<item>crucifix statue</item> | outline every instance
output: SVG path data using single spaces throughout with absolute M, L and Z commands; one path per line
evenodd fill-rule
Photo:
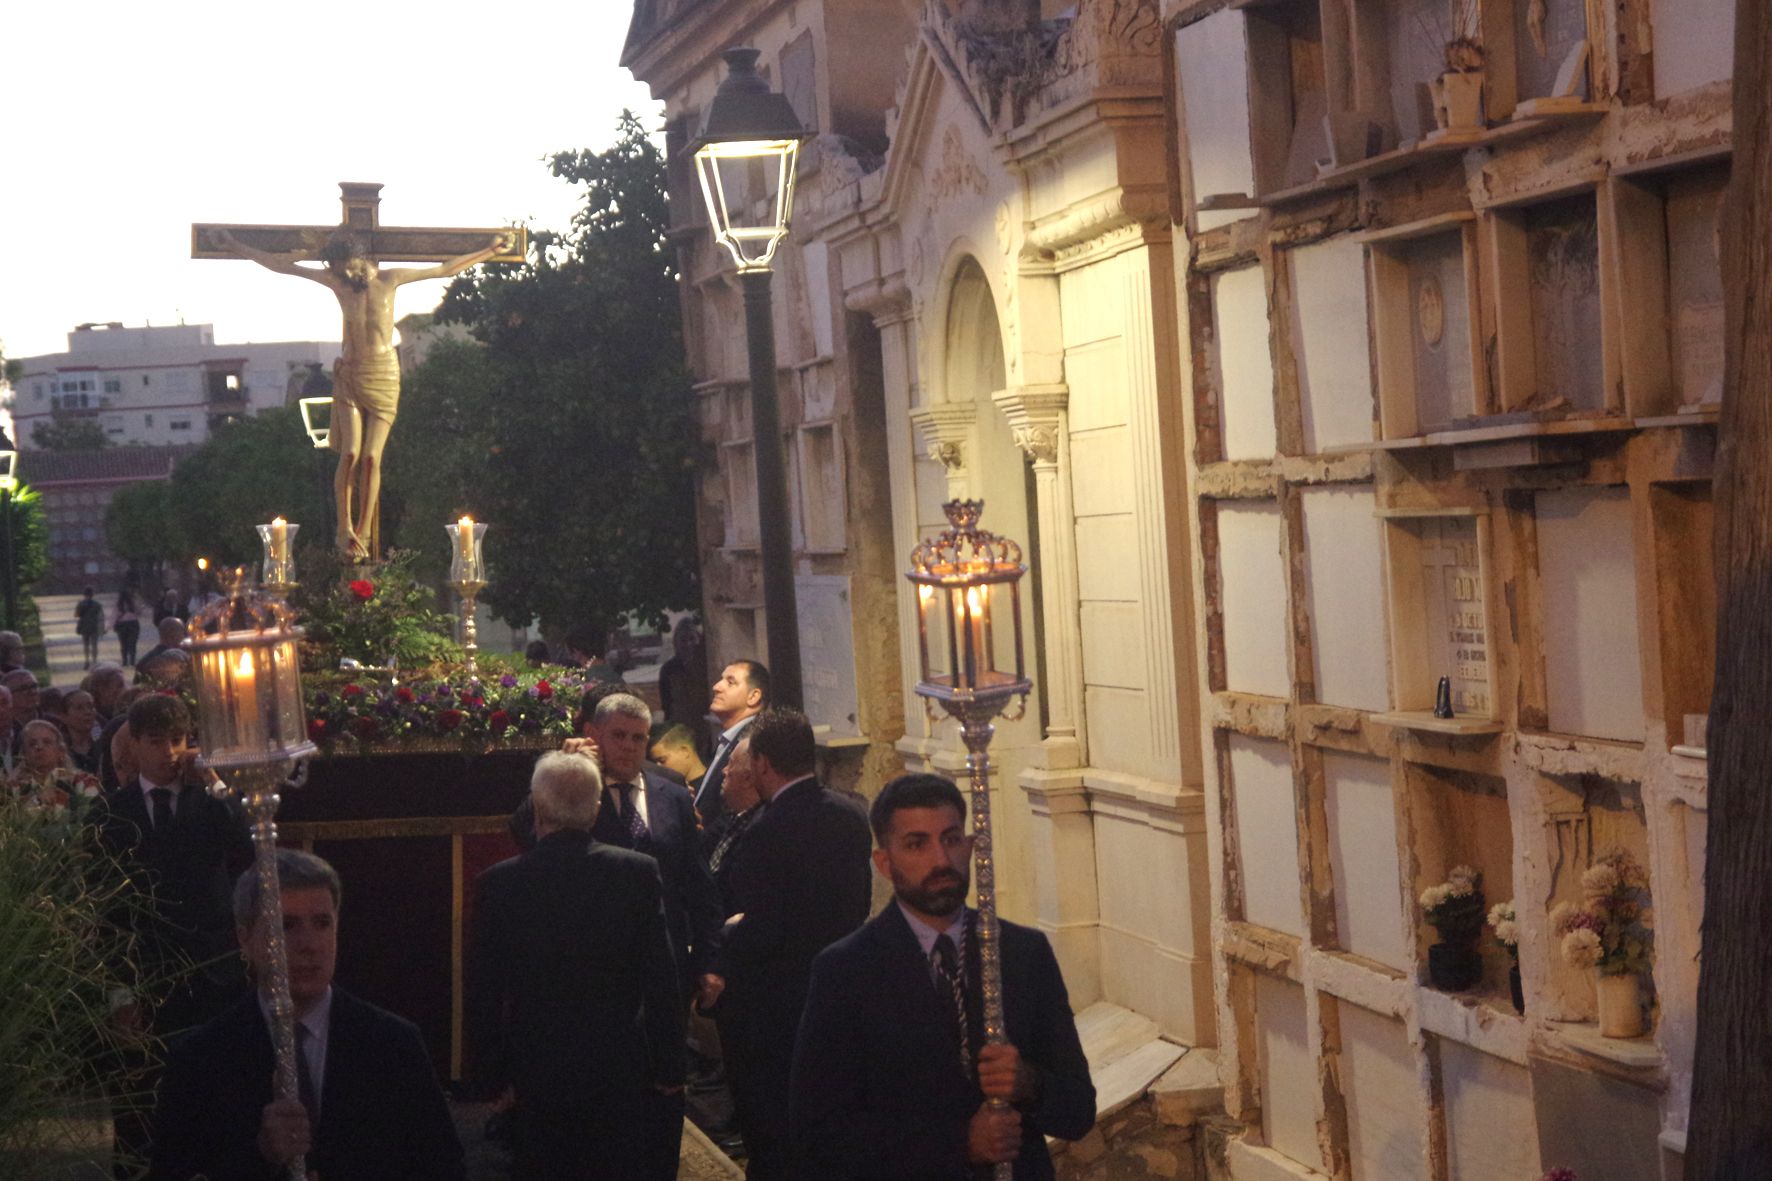
M 395 289 L 409 282 L 453 276 L 481 262 L 522 262 L 526 254 L 526 232 L 520 228 L 478 230 L 380 226 L 378 216 L 380 184 L 342 182 L 343 219 L 338 226 L 193 225 L 193 258 L 245 258 L 276 272 L 306 278 L 329 288 L 338 300 L 343 314 L 342 356 L 335 370 L 330 447 L 340 454 L 334 480 L 337 549 L 354 562 L 374 559 L 383 451 L 396 414 L 400 387 L 398 358 L 393 346 Z M 428 262 L 440 264 L 421 268 L 383 269 L 387 261 Z

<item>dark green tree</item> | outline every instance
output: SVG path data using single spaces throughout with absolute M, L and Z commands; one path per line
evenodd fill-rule
M 48 421 L 39 422 L 33 426 L 31 436 L 33 445 L 39 449 L 51 451 L 83 451 L 101 449 L 112 444 L 97 418 L 54 413 Z
M 203 555 L 219 565 L 251 564 L 262 556 L 254 526 L 280 516 L 304 526 L 297 540 L 300 547 L 329 544 L 331 452 L 318 456 L 304 434 L 298 409 L 283 407 L 219 426 L 205 444 L 178 464 L 171 476 L 163 558 L 183 561 Z M 134 561 L 135 554 L 118 550 L 119 555 Z
M 114 555 L 128 563 L 130 575 L 138 580 L 158 582 L 158 573 L 163 564 L 186 550 L 179 519 L 172 509 L 172 489 L 169 481 L 153 480 L 129 485 L 115 494 L 107 506 L 104 521 L 107 544 Z
M 439 350 L 418 373 L 406 429 L 447 434 L 449 427 L 412 428 L 411 416 L 436 414 L 460 429 L 456 457 L 440 463 L 442 482 L 425 492 L 427 519 L 414 518 L 418 540 L 426 549 L 443 545 L 441 503 L 455 504 L 492 524 L 487 546 L 493 581 L 484 598 L 504 618 L 519 625 L 539 618 L 549 630 L 580 624 L 603 629 L 629 611 L 653 620 L 698 600 L 693 487 L 699 432 L 684 359 L 674 254 L 669 246 L 665 162 L 632 113 L 623 113 L 618 143 L 604 152 L 562 152 L 549 161 L 554 175 L 584 188 L 584 201 L 564 235 L 536 233 L 529 262 L 514 271 L 482 267 L 455 280 L 445 298 L 438 318 L 466 324 L 485 350 L 476 364 L 458 349 Z M 411 434 L 394 445 L 413 451 Z

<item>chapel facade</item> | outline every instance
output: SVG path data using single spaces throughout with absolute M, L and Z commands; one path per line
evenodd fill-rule
M 964 748 L 917 700 L 916 608 L 902 569 L 951 496 L 983 498 L 985 526 L 1022 541 L 1030 566 L 1023 625 L 1040 657 L 1027 716 L 997 730 L 998 879 L 1005 916 L 1038 925 L 1054 942 L 1077 1008 L 1102 1000 L 1144 1016 L 1176 1044 L 1215 1049 L 1230 1137 L 1216 1168 L 1233 1177 L 1522 1181 L 1563 1165 L 1585 1178 L 1677 1178 L 1690 1088 L 1705 817 L 1704 725 L 1712 671 L 1711 472 L 1723 362 L 1716 214 L 1729 160 L 1729 0 L 1272 0 L 1025 0 L 640 0 L 623 59 L 666 103 L 686 331 L 706 445 L 697 520 L 713 661 L 763 651 L 741 295 L 708 227 L 685 148 L 721 76 L 720 50 L 747 43 L 810 128 L 793 231 L 778 258 L 774 299 L 809 709 L 840 775 L 867 791 L 907 766 L 964 775 Z M 1596 973 L 1566 961 L 1552 913 L 1583 902 L 1583 873 L 1621 852 L 1640 870 L 1653 949 L 1637 990 L 1638 1037 L 1602 1036 Z M 1446 987 L 1423 895 L 1467 868 L 1487 903 L 1513 902 L 1517 954 L 1483 931 L 1473 980 Z

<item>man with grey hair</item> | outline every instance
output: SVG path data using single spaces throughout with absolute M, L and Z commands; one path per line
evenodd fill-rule
M 466 1026 L 473 1093 L 512 1113 L 514 1178 L 645 1180 L 676 1178 L 682 1129 L 685 1013 L 678 987 L 657 864 L 642 854 L 594 838 L 605 785 L 596 760 L 581 752 L 551 752 L 539 758 L 530 781 L 537 841 L 533 850 L 487 869 L 478 880 L 466 984 Z
M 333 986 L 341 883 L 330 864 L 310 854 L 283 848 L 276 855 L 290 993 L 296 1022 L 298 1095 L 294 1100 L 273 1098 L 267 934 L 259 915 L 260 888 L 255 868 L 240 874 L 232 897 L 238 942 L 259 986 L 253 995 L 175 1044 L 159 1094 L 150 1181 L 269 1177 L 299 1154 L 313 1174 L 334 1181 L 465 1179 L 463 1152 L 426 1049 L 415 1025 Z
M 724 917 L 717 889 L 702 854 L 693 800 L 685 787 L 644 764 L 650 738 L 651 711 L 644 701 L 628 693 L 616 693 L 599 701 L 591 718 L 591 731 L 604 779 L 604 805 L 593 833 L 599 841 L 649 854 L 658 864 L 684 1003 L 705 986 L 704 971 Z

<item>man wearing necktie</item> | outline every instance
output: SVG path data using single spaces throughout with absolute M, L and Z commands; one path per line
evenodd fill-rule
M 875 868 L 892 883 L 896 900 L 854 934 L 832 945 L 816 959 L 795 1049 L 791 1093 L 791 1132 L 801 1177 L 832 1181 L 959 1181 L 1011 1160 L 1016 1181 L 1047 1181 L 1055 1175 L 1044 1138 L 1082 1138 L 1094 1123 L 1095 1093 L 1056 960 L 1043 934 L 1007 921 L 999 923 L 1007 1045 L 984 1045 L 979 961 L 973 910 L 966 908 L 973 840 L 965 831 L 965 800 L 952 782 L 933 774 L 899 776 L 884 787 L 871 810 Z
M 150 1140 L 147 1100 L 156 1076 L 144 1036 L 164 1038 L 207 1021 L 222 1011 L 244 990 L 237 960 L 230 897 L 233 872 L 249 863 L 253 852 L 239 806 L 213 798 L 195 761 L 188 710 L 178 698 L 154 694 L 140 698 L 130 706 L 127 725 L 137 773 L 103 796 L 91 818 L 98 844 L 122 867 L 135 898 L 119 908 L 119 922 L 135 932 L 137 963 L 119 969 L 144 982 L 134 992 L 113 997 L 114 1022 L 134 1043 L 119 1068 L 125 1079 L 115 1113 L 119 1175 L 129 1175 L 126 1160 L 145 1157 Z
M 298 1099 L 273 1099 L 271 1082 L 274 1069 L 266 939 L 258 914 L 259 892 L 256 870 L 242 873 L 233 898 L 237 940 L 261 988 L 212 1021 L 174 1044 L 161 1090 L 150 1181 L 222 1181 L 282 1181 L 289 1161 L 301 1155 L 311 1175 L 331 1181 L 463 1181 L 465 1170 L 463 1152 L 423 1040 L 413 1024 L 334 986 L 341 883 L 331 865 L 311 854 L 283 848 L 276 857 L 297 1049 Z
M 695 805 L 703 828 L 702 849 L 704 857 L 708 856 L 732 823 L 733 815 L 723 800 L 721 786 L 732 752 L 767 702 L 770 675 L 762 664 L 753 660 L 740 660 L 724 666 L 720 678 L 712 685 L 710 711 L 722 728 L 714 753 L 695 795 Z

